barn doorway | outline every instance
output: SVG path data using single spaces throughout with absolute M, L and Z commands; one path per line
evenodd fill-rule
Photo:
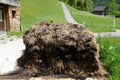
M 2 8 L 0 8 L 0 34 L 3 34 L 5 31 L 4 18 L 4 13 Z

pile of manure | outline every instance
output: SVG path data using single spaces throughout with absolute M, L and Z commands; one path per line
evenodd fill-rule
M 104 76 L 107 74 L 105 70 L 103 68 L 100 61 L 99 60 L 99 49 L 94 36 L 86 27 L 76 24 L 62 24 L 48 23 L 42 22 L 34 25 L 32 28 L 25 32 L 24 37 L 23 35 L 23 40 L 26 47 L 25 51 L 24 49 L 24 53 L 18 60 L 18 65 L 23 68 L 25 69 L 25 75 L 35 76 L 44 75 L 49 75 L 62 74 L 76 77 L 85 77 L 98 75 L 100 76 Z

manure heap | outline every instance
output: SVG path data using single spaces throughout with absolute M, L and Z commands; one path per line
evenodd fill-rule
M 104 76 L 107 74 L 105 70 L 103 68 L 99 60 L 99 50 L 97 45 L 96 40 L 93 34 L 86 27 L 78 25 L 79 24 L 61 24 L 49 23 L 42 22 L 40 23 L 34 24 L 32 28 L 25 32 L 24 37 L 23 35 L 23 40 L 26 47 L 25 51 L 24 49 L 24 54 L 18 60 L 18 65 L 23 68 L 25 69 L 25 75 L 33 76 L 48 75 L 52 75 L 61 74 L 68 75 L 74 77 L 81 77 L 100 76 Z

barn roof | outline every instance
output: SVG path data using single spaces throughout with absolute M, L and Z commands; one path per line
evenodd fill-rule
M 93 11 L 102 11 L 106 9 L 108 7 L 106 6 L 98 6 L 94 8 Z
M 19 1 L 20 0 L 0 0 L 0 3 L 13 6 L 20 6 Z

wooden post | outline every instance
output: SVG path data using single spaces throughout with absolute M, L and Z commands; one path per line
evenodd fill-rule
M 116 23 L 115 20 L 115 16 L 113 16 L 113 26 L 114 30 L 116 25 L 114 24 Z
M 84 20 L 84 25 L 86 25 L 85 21 Z

